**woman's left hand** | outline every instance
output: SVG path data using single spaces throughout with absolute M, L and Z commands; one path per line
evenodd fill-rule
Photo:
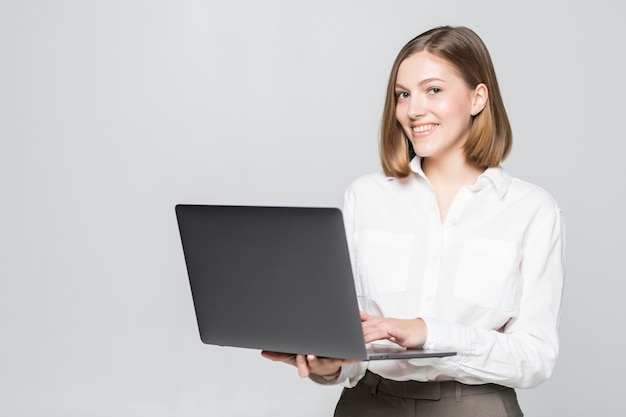
M 365 343 L 369 343 L 378 340 L 389 340 L 403 347 L 410 348 L 421 348 L 426 341 L 427 333 L 427 327 L 425 322 L 421 319 L 399 319 L 374 316 L 361 312 L 361 318 L 364 336 L 365 336 Z
M 305 378 L 313 374 L 321 376 L 338 376 L 341 370 L 342 365 L 357 362 L 353 360 L 326 358 L 322 358 L 314 355 L 292 354 L 267 351 L 261 351 L 262 356 L 273 361 L 283 362 L 287 364 L 295 366 L 298 370 L 299 376 Z

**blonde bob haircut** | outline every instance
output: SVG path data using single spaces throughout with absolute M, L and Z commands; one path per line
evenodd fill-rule
M 477 34 L 465 27 L 442 26 L 427 31 L 408 42 L 401 50 L 395 60 L 390 74 L 380 132 L 380 156 L 383 169 L 387 176 L 403 178 L 411 174 L 409 162 L 416 155 L 410 142 L 396 119 L 396 102 L 395 87 L 399 66 L 407 58 L 419 52 L 425 51 L 445 60 L 454 67 L 471 90 L 481 83 L 486 85 L 488 93 L 488 100 L 484 109 L 472 118 L 469 135 L 464 145 L 465 156 L 469 163 L 479 168 L 487 168 L 497 166 L 507 157 L 512 145 L 512 131 L 501 96 L 492 61 L 487 48 Z

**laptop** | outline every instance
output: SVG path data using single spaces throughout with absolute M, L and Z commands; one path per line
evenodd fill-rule
M 399 359 L 452 356 L 457 353 L 403 348 L 392 344 L 371 346 L 368 353 L 364 340 L 341 210 L 335 208 L 193 205 L 180 204 L 175 208 L 200 337 L 205 344 L 291 353 L 313 354 L 322 357 L 362 360 Z

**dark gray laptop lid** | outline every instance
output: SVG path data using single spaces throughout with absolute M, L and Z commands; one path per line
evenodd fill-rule
M 326 357 L 365 359 L 366 355 L 341 212 L 335 208 L 266 207 L 190 205 L 177 205 L 176 212 L 201 340 L 208 344 L 250 348 L 291 353 L 309 353 Z

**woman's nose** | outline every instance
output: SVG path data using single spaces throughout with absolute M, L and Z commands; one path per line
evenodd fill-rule
M 408 113 L 409 117 L 414 119 L 418 118 L 424 114 L 424 106 L 422 102 L 419 98 L 419 97 L 412 96 L 409 105 Z

